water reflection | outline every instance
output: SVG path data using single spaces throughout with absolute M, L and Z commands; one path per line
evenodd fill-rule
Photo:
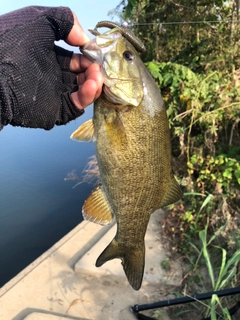
M 83 116 L 65 126 L 57 127 L 50 131 L 46 131 L 38 129 L 31 129 L 15 128 L 8 126 L 0 132 L 0 253 L 0 286 L 1 286 L 50 247 L 63 236 L 82 221 L 81 208 L 84 201 L 94 187 L 84 181 L 73 188 L 77 181 L 64 180 L 68 173 L 74 170 L 79 178 L 86 165 L 89 157 L 94 154 L 94 143 L 77 143 L 69 138 L 72 132 L 82 123 L 91 117 L 93 108 L 89 108 Z

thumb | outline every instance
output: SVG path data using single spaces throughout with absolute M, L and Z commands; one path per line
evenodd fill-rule
M 72 13 L 74 18 L 74 24 L 70 32 L 65 40 L 66 43 L 73 46 L 81 46 L 85 44 L 86 42 L 90 41 L 90 39 L 85 32 L 80 24 L 76 15 L 73 11 Z

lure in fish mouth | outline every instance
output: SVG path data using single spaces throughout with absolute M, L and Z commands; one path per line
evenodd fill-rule
M 106 27 L 112 29 L 116 28 L 125 38 L 126 39 L 133 45 L 138 52 L 145 52 L 146 50 L 145 46 L 144 45 L 139 38 L 134 35 L 127 27 L 123 26 L 111 21 L 102 21 L 98 23 L 97 24 L 94 30 L 90 29 L 89 30 L 93 35 L 97 36 L 102 35 L 98 32 L 97 28 Z
M 131 104 L 132 105 L 138 105 L 142 97 L 142 90 L 139 90 L 142 85 L 141 81 L 139 81 L 140 74 L 137 62 L 133 63 L 133 59 L 140 59 L 134 46 L 130 44 L 130 48 L 126 48 L 121 55 L 115 53 L 119 44 L 119 40 L 124 38 L 123 37 L 122 33 L 129 35 L 129 31 L 124 29 L 114 28 L 109 31 L 101 35 L 99 32 L 93 31 L 96 35 L 95 39 L 85 44 L 81 49 L 83 55 L 101 66 L 104 82 L 103 90 L 109 98 L 114 103 L 125 105 Z M 141 44 L 140 40 L 131 34 L 132 43 L 139 48 Z M 128 65 L 123 63 L 123 58 L 130 66 L 131 62 L 132 66 L 124 73 L 120 70 L 123 66 L 127 69 Z M 106 21 L 98 23 L 97 26 L 109 26 L 110 22 L 104 22 Z M 129 86 L 135 86 L 135 94 L 129 93 Z M 115 22 L 112 26 L 116 26 Z
M 94 32 L 95 38 L 86 44 L 81 50 L 85 56 L 100 64 L 104 82 L 102 94 L 95 102 L 93 119 L 89 120 L 78 128 L 70 137 L 77 141 L 95 141 L 101 183 L 90 195 L 85 202 L 82 209 L 83 217 L 90 221 L 104 225 L 110 224 L 115 218 L 117 222 L 117 231 L 113 240 L 100 255 L 96 262 L 97 268 L 109 260 L 117 258 L 122 260 L 123 269 L 130 284 L 135 290 L 140 290 L 144 273 L 145 257 L 145 246 L 144 239 L 150 216 L 154 211 L 177 201 L 182 197 L 182 192 L 172 173 L 171 160 L 171 149 L 168 119 L 162 98 L 158 88 L 142 61 L 138 52 L 143 50 L 140 40 L 123 28 L 111 22 L 101 22 L 97 26 L 109 27 L 112 29 L 102 34 L 95 30 Z

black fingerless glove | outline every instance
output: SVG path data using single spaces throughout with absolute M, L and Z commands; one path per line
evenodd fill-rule
M 7 124 L 26 127 L 50 129 L 55 125 L 65 124 L 69 121 L 81 115 L 83 111 L 78 109 L 71 100 L 70 94 L 78 89 L 76 81 L 76 75 L 69 70 L 69 64 L 73 53 L 54 45 L 54 41 L 66 38 L 73 26 L 73 15 L 69 8 L 61 7 L 43 7 L 31 6 L 0 16 L 0 130 Z

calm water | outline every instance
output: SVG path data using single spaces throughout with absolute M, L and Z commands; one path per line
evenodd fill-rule
M 84 201 L 94 186 L 86 183 L 81 184 L 73 188 L 77 181 L 64 180 L 68 173 L 75 169 L 78 176 L 80 177 L 89 157 L 94 154 L 94 143 L 78 143 L 69 139 L 70 134 L 81 124 L 92 116 L 92 108 L 88 107 L 83 116 L 65 126 L 57 127 L 50 131 L 46 131 L 39 129 L 26 129 L 7 126 L 0 133 L 0 287 L 9 280 L 78 224 L 82 221 L 81 209 Z

